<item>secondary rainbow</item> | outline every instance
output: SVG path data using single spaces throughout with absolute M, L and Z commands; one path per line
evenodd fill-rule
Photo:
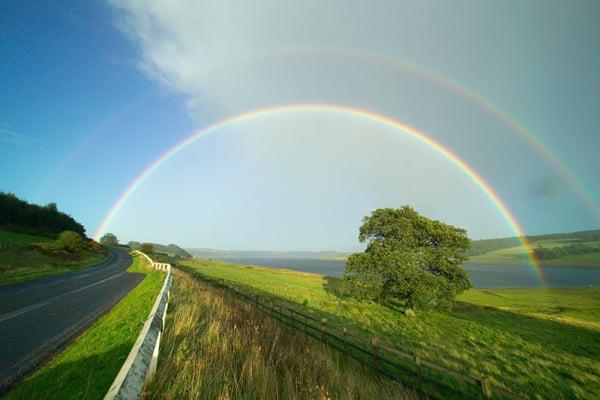
M 104 233 L 121 208 L 140 185 L 160 166 L 184 148 L 201 138 L 217 132 L 225 127 L 278 114 L 306 111 L 323 112 L 359 117 L 379 123 L 402 131 L 420 142 L 429 146 L 443 156 L 462 171 L 469 179 L 473 181 L 495 206 L 519 239 L 527 252 L 531 264 L 534 268 L 541 282 L 544 283 L 542 271 L 536 259 L 531 246 L 518 222 L 498 195 L 486 181 L 471 167 L 451 151 L 422 132 L 408 125 L 387 116 L 370 111 L 341 105 L 312 103 L 308 104 L 289 104 L 259 109 L 242 113 L 222 119 L 210 125 L 200 129 L 162 154 L 159 158 L 147 167 L 123 192 L 103 219 L 95 234 L 96 241 Z
M 285 58 L 302 55 L 336 56 L 346 57 L 364 62 L 380 65 L 410 73 L 442 87 L 459 96 L 492 116 L 518 135 L 542 158 L 554 168 L 570 186 L 593 215 L 600 222 L 600 205 L 579 178 L 572 173 L 570 168 L 533 133 L 514 118 L 494 104 L 462 83 L 432 69 L 416 63 L 376 52 L 340 47 L 294 47 L 273 50 L 239 58 L 222 63 L 207 64 L 203 70 L 207 73 L 237 67 L 244 64 L 269 61 L 273 59 Z
M 394 68 L 399 68 L 442 86 L 454 93 L 459 95 L 503 123 L 511 130 L 517 134 L 559 173 L 577 194 L 583 203 L 594 215 L 596 219 L 600 222 L 600 206 L 578 177 L 574 175 L 565 163 L 534 134 L 506 112 L 502 110 L 497 106 L 465 85 L 447 76 L 418 64 L 378 53 L 341 48 L 322 48 L 321 50 L 350 57 L 361 58 Z

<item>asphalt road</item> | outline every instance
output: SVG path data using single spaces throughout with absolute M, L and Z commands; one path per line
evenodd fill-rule
M 0 287 L 0 396 L 26 375 L 32 372 L 45 360 L 58 351 L 73 338 L 114 305 L 143 279 L 143 274 L 125 272 L 131 262 L 129 255 L 111 250 L 109 260 L 99 266 L 67 274 L 11 285 Z

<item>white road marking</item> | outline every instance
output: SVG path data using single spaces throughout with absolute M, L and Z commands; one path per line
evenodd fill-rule
M 66 282 L 71 280 L 75 280 L 87 277 L 96 273 L 101 269 L 107 266 L 95 266 L 75 274 L 72 276 L 68 276 L 63 279 L 57 279 L 54 281 L 46 282 L 42 282 L 39 284 L 26 287 L 17 291 L 20 292 L 27 291 L 41 287 L 47 287 Z M 114 255 L 110 255 L 112 256 L 106 261 L 104 263 L 108 264 L 113 263 L 118 256 Z
M 125 273 L 121 271 L 121 273 L 87 285 L 59 295 L 53 297 L 40 302 L 0 316 L 0 323 L 6 321 L 33 310 L 40 308 L 49 304 L 61 298 L 84 290 L 89 288 L 103 283 L 121 276 Z

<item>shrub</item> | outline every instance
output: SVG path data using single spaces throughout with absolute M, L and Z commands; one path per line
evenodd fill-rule
M 82 252 L 86 247 L 86 243 L 84 239 L 76 232 L 67 230 L 60 233 L 56 241 L 56 246 L 67 251 L 77 253 Z
M 103 252 L 107 251 L 106 250 L 101 244 L 92 239 L 91 238 L 88 242 L 88 248 L 98 253 Z

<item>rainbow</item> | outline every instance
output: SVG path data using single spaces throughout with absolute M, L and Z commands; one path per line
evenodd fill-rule
M 362 56 L 377 58 L 385 65 L 400 67 L 414 74 L 436 83 L 457 94 L 476 106 L 489 114 L 501 122 L 511 130 L 518 135 L 561 175 L 569 184 L 585 205 L 600 222 L 600 207 L 581 181 L 571 171 L 563 161 L 541 141 L 538 137 L 508 114 L 486 99 L 464 85 L 450 78 L 435 72 L 422 66 L 416 64 L 398 60 L 387 56 L 375 53 L 366 53 Z
M 574 175 L 564 162 L 559 159 L 538 137 L 508 114 L 495 105 L 460 82 L 424 66 L 408 61 L 374 52 L 338 47 L 297 47 L 293 48 L 284 48 L 222 63 L 208 64 L 203 70 L 208 73 L 216 70 L 220 70 L 246 63 L 251 63 L 261 60 L 283 58 L 298 55 L 309 54 L 325 56 L 340 56 L 375 64 L 383 65 L 390 68 L 399 69 L 434 83 L 460 96 L 464 99 L 495 118 L 515 133 L 536 152 L 543 159 L 554 168 L 557 172 L 570 186 L 588 210 L 592 212 L 596 219 L 600 222 L 600 205 L 586 188 L 584 184 Z
M 365 110 L 341 105 L 310 103 L 312 104 L 290 104 L 253 110 L 222 119 L 197 131 L 165 152 L 161 156 L 138 175 L 120 196 L 103 219 L 95 234 L 95 239 L 99 240 L 119 211 L 136 190 L 154 171 L 184 148 L 196 141 L 229 126 L 274 115 L 306 111 L 323 112 L 360 117 L 402 131 L 411 137 L 435 150 L 457 167 L 472 181 L 473 181 L 490 200 L 499 211 L 521 242 L 528 255 L 529 260 L 541 282 L 544 283 L 543 274 L 539 264 L 536 259 L 532 248 L 518 222 L 498 195 L 486 181 L 471 167 L 451 151 L 422 132 L 393 118 Z

